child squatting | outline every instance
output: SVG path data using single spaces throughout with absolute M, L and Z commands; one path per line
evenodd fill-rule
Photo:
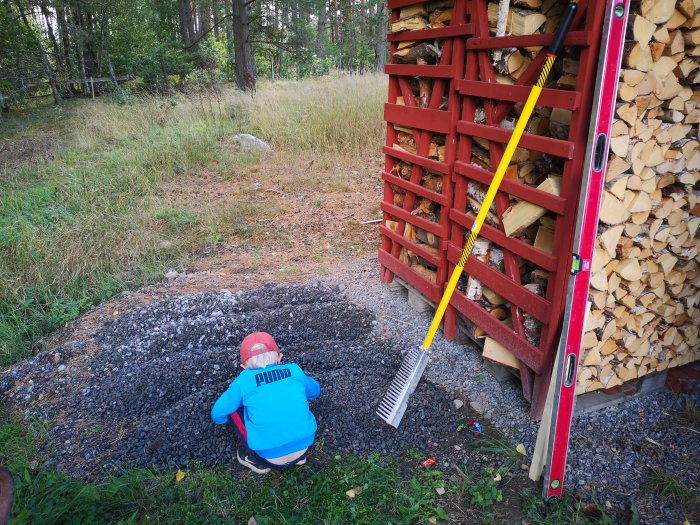
M 320 393 L 320 387 L 317 381 L 305 374 L 296 363 L 280 364 L 283 357 L 273 337 L 266 332 L 256 332 L 247 336 L 241 344 L 240 351 L 241 372 L 214 404 L 211 411 L 211 418 L 217 424 L 231 423 L 241 444 L 236 453 L 239 463 L 257 473 L 264 474 L 272 470 L 280 470 L 305 463 L 308 449 L 314 441 L 317 425 L 315 418 L 310 410 L 308 401 L 316 399 Z

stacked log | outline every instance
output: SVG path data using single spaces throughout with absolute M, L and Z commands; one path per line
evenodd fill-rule
M 450 25 L 453 10 L 454 0 L 432 0 L 427 2 L 404 7 L 400 10 L 399 20 L 391 24 L 391 33 L 407 32 L 441 28 Z M 415 40 L 403 40 L 398 46 L 397 51 L 393 53 L 393 63 L 406 64 L 413 63 L 436 64 L 441 54 L 442 44 L 439 40 L 431 41 Z
M 437 236 L 420 228 L 409 222 L 405 223 L 404 232 L 398 232 L 399 222 L 397 218 L 392 217 L 384 223 L 390 229 L 434 255 L 438 255 L 439 240 Z M 437 275 L 436 268 L 426 260 L 406 248 L 402 248 L 399 257 L 403 263 L 433 283 L 437 283 Z M 415 201 L 411 214 L 437 223 L 440 210 L 439 205 L 427 198 L 418 197 Z M 420 181 L 420 185 L 437 193 L 441 193 L 443 188 L 443 175 L 425 169 Z M 407 128 L 397 133 L 397 143 L 393 146 L 415 154 L 415 145 L 411 129 Z M 428 156 L 435 160 L 444 161 L 444 136 L 433 136 Z M 405 180 L 410 180 L 413 169 L 413 164 L 402 160 L 394 166 L 392 173 Z M 393 192 L 393 205 L 403 207 L 406 194 L 406 190 L 392 183 L 391 188 Z
M 488 21 L 491 34 L 497 36 L 515 36 L 528 35 L 554 31 L 565 5 L 557 0 L 500 0 L 499 2 L 493 1 L 488 4 Z M 500 73 L 495 79 L 500 83 L 513 84 L 525 70 L 535 55 L 540 51 L 541 47 L 529 47 L 527 48 L 513 48 L 495 51 L 492 55 L 494 65 Z M 563 77 L 562 80 L 571 82 L 571 78 Z M 567 84 L 571 87 L 575 86 L 575 77 L 573 83 Z
M 700 359 L 698 328 L 700 321 L 700 266 L 698 255 L 698 228 L 700 222 L 700 145 L 697 132 L 700 119 L 700 92 L 696 89 L 700 78 L 700 2 L 696 0 L 642 0 L 637 11 L 631 14 L 627 48 L 611 142 L 612 151 L 607 171 L 589 296 L 591 304 L 583 345 L 584 349 L 577 387 L 577 394 L 613 387 L 632 380 Z

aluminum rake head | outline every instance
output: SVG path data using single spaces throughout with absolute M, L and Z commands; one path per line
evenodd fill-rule
M 421 347 L 412 349 L 405 357 L 400 369 L 392 382 L 387 393 L 381 402 L 376 413 L 387 423 L 393 427 L 398 428 L 406 410 L 409 397 L 412 395 L 428 363 L 429 352 Z

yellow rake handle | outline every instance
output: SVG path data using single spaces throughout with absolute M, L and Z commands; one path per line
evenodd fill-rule
M 474 225 L 466 241 L 461 255 L 448 283 L 425 338 L 422 344 L 422 348 L 427 351 L 430 347 L 471 252 L 487 214 L 495 197 L 505 173 L 513 156 L 556 58 L 555 54 L 549 53 L 541 71 L 537 83 L 532 88 L 496 171 L 475 220 Z

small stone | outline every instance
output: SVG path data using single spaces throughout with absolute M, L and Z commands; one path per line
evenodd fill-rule
M 63 364 L 58 367 L 59 372 L 60 371 L 64 371 L 67 368 L 66 365 Z
M 174 244 L 170 241 L 164 240 L 165 241 L 161 241 L 158 245 L 158 248 L 162 250 L 170 250 L 174 248 Z
M 165 278 L 169 281 L 171 281 L 175 279 L 179 276 L 179 273 L 176 271 L 172 269 L 165 274 Z
M 61 354 L 57 352 L 55 353 L 54 353 L 52 357 L 52 362 L 53 360 L 54 364 L 58 364 L 60 362 L 61 358 Z
M 464 404 L 463 401 L 459 400 L 460 399 L 455 399 L 454 401 L 453 399 L 453 404 L 455 408 L 455 409 L 459 409 L 463 407 Z
M 443 487 L 438 487 L 435 489 L 437 494 L 441 496 L 442 495 L 444 495 L 446 491 L 445 490 Z
M 479 414 L 483 414 L 485 410 L 485 408 L 482 403 L 478 400 L 472 400 L 474 401 L 470 401 L 470 406 L 473 410 Z
M 213 369 L 217 371 L 220 370 L 220 366 L 218 364 L 214 364 L 213 367 Z

